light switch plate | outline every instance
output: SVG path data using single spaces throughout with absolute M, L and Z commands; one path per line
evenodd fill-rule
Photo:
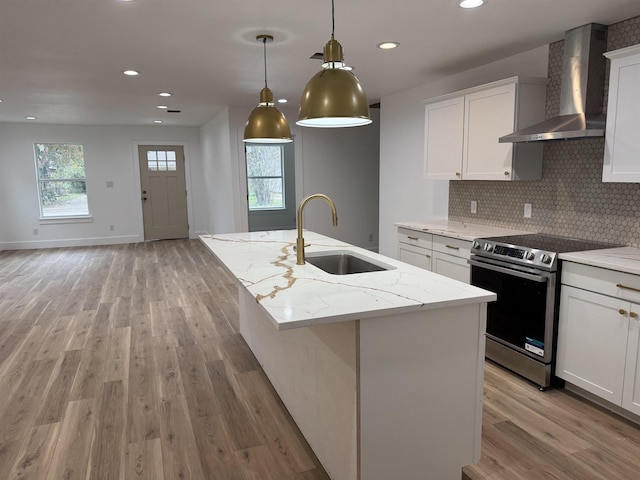
M 524 218 L 531 218 L 532 214 L 532 204 L 529 203 L 525 203 L 524 206 Z

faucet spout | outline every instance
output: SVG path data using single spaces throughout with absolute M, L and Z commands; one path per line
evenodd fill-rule
M 302 216 L 305 205 L 311 200 L 315 198 L 320 198 L 327 202 L 331 208 L 333 225 L 334 227 L 338 225 L 337 211 L 334 203 L 327 195 L 321 194 L 313 194 L 304 198 L 298 206 L 297 215 L 297 238 L 296 242 L 297 264 L 300 265 L 305 265 L 304 239 L 302 234 L 303 228 L 303 221 Z

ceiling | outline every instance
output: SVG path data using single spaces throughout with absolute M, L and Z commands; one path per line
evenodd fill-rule
M 201 126 L 226 105 L 255 106 L 264 83 L 263 46 L 255 40 L 256 35 L 267 32 L 276 38 L 267 45 L 268 83 L 276 98 L 285 97 L 295 109 L 306 82 L 320 69 L 321 61 L 310 59 L 328 41 L 331 31 L 331 0 L 25 0 L 0 0 L 0 122 L 29 122 L 25 116 L 37 116 L 36 123 L 97 125 L 152 125 L 154 120 L 162 120 L 164 125 Z M 346 63 L 354 66 L 371 104 L 388 95 L 464 70 L 562 39 L 566 30 L 590 22 L 611 24 L 640 14 L 639 0 L 489 0 L 485 6 L 475 10 L 460 9 L 454 0 L 335 0 L 335 37 L 344 47 Z M 400 47 L 387 52 L 376 48 L 376 44 L 389 40 L 400 42 Z M 139 77 L 125 77 L 121 72 L 126 69 L 140 70 Z M 181 113 L 170 113 L 155 107 L 161 103 Z M 166 100 L 156 95 L 163 90 L 174 94 Z

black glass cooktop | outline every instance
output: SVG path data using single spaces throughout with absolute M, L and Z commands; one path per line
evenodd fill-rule
M 549 235 L 545 234 L 533 233 L 531 234 L 526 234 L 507 236 L 502 236 L 483 238 L 485 240 L 497 243 L 507 244 L 527 249 L 531 249 L 542 250 L 553 253 L 561 253 L 603 249 L 617 247 L 621 245 L 571 238 Z

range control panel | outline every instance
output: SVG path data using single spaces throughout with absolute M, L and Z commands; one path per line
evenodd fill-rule
M 471 250 L 473 254 L 489 258 L 500 259 L 507 262 L 549 270 L 555 270 L 557 254 L 552 252 L 508 244 L 482 239 L 477 239 L 473 241 Z

